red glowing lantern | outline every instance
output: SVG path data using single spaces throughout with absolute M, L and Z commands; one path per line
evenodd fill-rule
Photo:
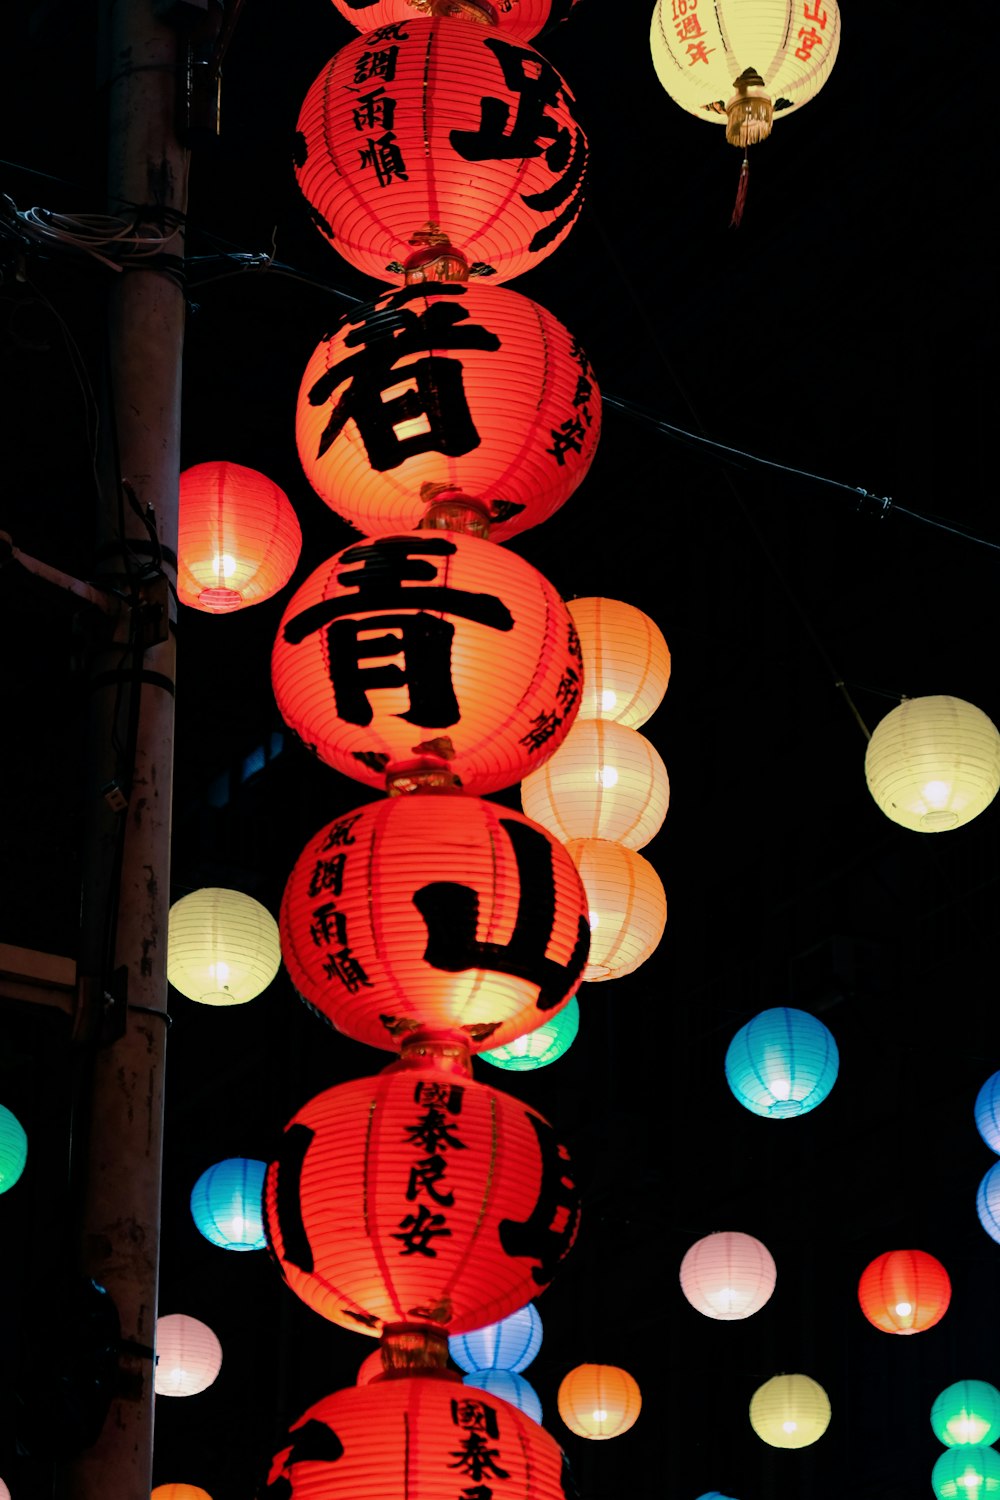
M 467 1052 L 464 1071 L 443 1071 L 416 1046 L 378 1075 L 332 1087 L 306 1103 L 286 1126 L 277 1158 L 269 1165 L 264 1192 L 265 1227 L 270 1251 L 291 1291 L 322 1317 L 356 1331 L 378 1336 L 387 1325 L 424 1325 L 452 1335 L 500 1320 L 536 1297 L 549 1282 L 575 1240 L 579 1217 L 579 1196 L 568 1159 L 551 1126 L 528 1105 L 470 1077 Z
M 493 1500 L 565 1500 L 573 1492 L 564 1454 L 550 1433 L 504 1399 L 465 1386 L 456 1372 L 443 1372 L 432 1375 L 403 1375 L 335 1392 L 311 1406 L 289 1430 L 287 1445 L 274 1457 L 264 1498 L 291 1500 L 397 1500 L 404 1494 L 418 1500 L 456 1500 L 460 1494 L 492 1495 Z M 471 1481 L 477 1473 L 489 1478 L 488 1489 Z
M 346 813 L 314 835 L 298 858 L 286 884 L 278 920 L 285 968 L 302 998 L 345 1035 L 377 1047 L 395 1050 L 406 1037 L 425 1029 L 460 1031 L 475 1051 L 508 1043 L 542 1025 L 566 1004 L 580 982 L 590 942 L 587 896 L 573 859 L 552 835 L 519 813 L 473 796 L 417 792 L 383 799 Z
M 296 514 L 285 492 L 261 472 L 225 460 L 196 464 L 181 473 L 179 490 L 177 591 L 180 602 L 201 611 L 217 614 L 232 612 L 272 597 L 288 582 L 298 561 L 303 537 Z
M 951 1300 L 951 1282 L 945 1267 L 933 1256 L 921 1250 L 896 1250 L 881 1254 L 867 1266 L 859 1281 L 858 1294 L 861 1309 L 868 1321 L 884 1332 L 896 1334 L 914 1334 L 930 1328 L 942 1319 Z
M 411 20 L 416 10 L 425 14 L 438 14 L 494 26 L 504 35 L 530 41 L 537 39 L 541 34 L 568 16 L 577 0 L 421 0 L 417 6 L 413 0 L 332 0 L 338 10 L 359 31 L 373 30 L 393 22 Z
M 294 594 L 283 616 L 272 653 L 272 681 L 277 704 L 287 724 L 327 765 L 380 790 L 413 773 L 436 774 L 479 796 L 510 786 L 556 751 L 574 719 L 579 705 L 581 669 L 577 636 L 566 605 L 541 573 L 520 557 L 487 540 L 461 532 L 418 530 L 355 542 L 321 565 Z
M 326 504 L 367 536 L 420 526 L 430 505 L 454 495 L 470 498 L 488 519 L 491 539 L 498 542 L 545 520 L 567 500 L 588 472 L 600 433 L 601 402 L 588 359 L 570 332 L 540 305 L 506 287 L 430 282 L 389 290 L 372 303 L 346 315 L 335 332 L 318 345 L 305 370 L 298 397 L 296 427 L 299 456 L 307 479 Z
M 305 96 L 298 122 L 295 175 L 318 228 L 348 262 L 381 282 L 405 280 L 407 258 L 429 244 L 447 243 L 463 258 L 471 274 L 487 274 L 498 283 L 523 273 L 549 255 L 565 238 L 582 205 L 587 159 L 586 138 L 576 119 L 576 102 L 559 72 L 534 49 L 489 27 L 410 16 L 350 41 L 328 62 Z

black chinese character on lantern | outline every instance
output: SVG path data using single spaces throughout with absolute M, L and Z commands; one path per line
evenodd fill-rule
M 452 1400 L 452 1422 L 466 1434 L 459 1449 L 451 1450 L 453 1461 L 448 1466 L 468 1476 L 477 1484 L 487 1475 L 506 1480 L 510 1472 L 500 1467 L 500 1449 L 489 1445 L 500 1437 L 495 1409 L 486 1403 L 470 1400 Z
M 499 1238 L 505 1252 L 512 1257 L 529 1257 L 537 1262 L 531 1273 L 535 1283 L 542 1287 L 550 1282 L 560 1262 L 572 1245 L 578 1228 L 580 1208 L 579 1195 L 572 1177 L 567 1153 L 557 1139 L 551 1126 L 539 1116 L 530 1113 L 526 1116 L 537 1134 L 541 1155 L 541 1180 L 537 1202 L 528 1219 L 520 1222 L 505 1218 L 499 1225 Z

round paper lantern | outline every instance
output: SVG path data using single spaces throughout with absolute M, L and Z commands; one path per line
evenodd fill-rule
M 729 1231 L 712 1233 L 693 1244 L 684 1255 L 680 1269 L 680 1284 L 685 1298 L 700 1313 L 715 1320 L 729 1321 L 747 1318 L 761 1309 L 771 1297 L 776 1283 L 776 1267 L 772 1256 L 765 1246 L 750 1234 Z
M 158 1317 L 156 1324 L 156 1357 L 154 1387 L 156 1394 L 167 1396 L 190 1396 L 206 1390 L 216 1379 L 222 1364 L 222 1348 L 214 1332 L 205 1323 L 185 1314 L 171 1314 Z
M 732 1500 L 732 1498 L 724 1495 L 718 1491 L 706 1492 L 697 1499 L 699 1500 Z
M 267 989 L 277 973 L 282 958 L 277 921 L 263 905 L 241 891 L 207 886 L 192 892 L 173 903 L 169 911 L 167 973 L 170 984 L 188 999 L 213 1006 L 227 1006 L 249 1002 Z
M 459 1500 L 463 1492 L 507 1500 L 565 1500 L 570 1488 L 564 1488 L 565 1457 L 553 1438 L 535 1421 L 498 1396 L 465 1387 L 459 1376 L 396 1376 L 363 1386 L 353 1385 L 325 1397 L 308 1409 L 290 1429 L 287 1444 L 272 1461 L 266 1493 L 294 1500 L 399 1500 L 404 1494 L 418 1500 Z
M 479 22 L 493 25 L 503 35 L 531 41 L 566 17 L 577 0 L 432 0 L 420 8 L 426 13 L 468 18 L 470 22 Z M 412 19 L 415 11 L 413 0 L 333 0 L 337 8 L 358 31 L 374 30 L 390 23 Z
M 556 1014 L 537 1028 L 498 1047 L 480 1051 L 478 1055 L 484 1061 L 504 1070 L 519 1072 L 533 1071 L 557 1061 L 571 1046 L 579 1031 L 579 1003 L 574 995 Z
M 716 0 L 707 10 L 681 7 L 657 0 L 651 24 L 651 52 L 656 75 L 669 96 L 689 114 L 726 126 L 727 140 L 742 148 L 769 135 L 773 116 L 790 114 L 812 99 L 826 82 L 839 50 L 840 18 L 837 0 L 827 0 L 811 9 L 787 0 Z
M 792 1007 L 774 1007 L 761 1012 L 737 1031 L 726 1053 L 725 1070 L 730 1089 L 740 1104 L 753 1113 L 766 1118 L 783 1119 L 797 1117 L 815 1108 L 827 1097 L 837 1079 L 840 1052 L 829 1029 L 813 1015 Z
M 327 764 L 379 790 L 414 768 L 455 779 L 466 792 L 485 795 L 516 783 L 557 749 L 578 711 L 581 674 L 578 639 L 566 606 L 542 574 L 514 553 L 473 535 L 419 529 L 353 543 L 320 566 L 294 595 L 285 611 L 272 652 L 272 679 L 277 705 L 288 726 Z
M 938 1439 L 948 1447 L 994 1444 L 1000 1436 L 1000 1390 L 988 1382 L 977 1380 L 961 1380 L 947 1386 L 936 1398 L 931 1409 L 930 1419 L 933 1430 Z
M 870 1323 L 887 1333 L 912 1334 L 926 1330 L 939 1322 L 947 1310 L 951 1297 L 951 1282 L 945 1267 L 933 1256 L 921 1250 L 896 1250 L 881 1254 L 867 1266 L 859 1281 L 858 1294 L 861 1310 Z
M 520 1373 L 534 1360 L 542 1344 L 542 1322 L 534 1303 L 529 1302 L 498 1322 L 449 1338 L 448 1345 L 451 1358 L 466 1373 L 479 1373 L 494 1370 L 502 1370 Z
M 985 1144 L 996 1153 L 1000 1154 L 1000 1070 L 991 1075 L 982 1086 L 977 1095 L 974 1108 L 976 1126 Z
M 635 730 L 602 719 L 583 719 L 579 715 L 557 751 L 538 769 L 521 780 L 521 800 L 523 811 L 564 843 L 572 839 L 608 839 L 628 849 L 640 849 L 650 842 L 663 824 L 669 803 L 669 780 L 664 762 L 651 742 Z
M 952 696 L 931 696 L 904 700 L 878 723 L 869 740 L 865 761 L 865 775 L 871 795 L 887 818 L 910 830 L 926 833 L 945 831 L 964 825 L 980 814 L 993 800 L 1000 785 L 1000 733 L 989 717 L 974 705 Z
M 467 1373 L 463 1377 L 463 1385 L 482 1390 L 509 1403 L 541 1425 L 543 1418 L 541 1402 L 533 1386 L 521 1375 L 510 1370 L 497 1369 Z
M 11 1500 L 10 1490 L 4 1482 L 3 1480 L 0 1480 L 0 1500 Z
M 415 792 L 358 807 L 322 829 L 308 842 L 287 880 L 280 911 L 281 944 L 286 968 L 300 995 L 341 1032 L 378 1048 L 396 1049 L 406 1037 L 423 1029 L 461 1031 L 473 1049 L 512 1041 L 559 1011 L 579 984 L 590 946 L 586 896 L 573 860 L 548 832 L 499 804 L 460 794 Z
M 633 1426 L 639 1415 L 642 1402 L 638 1384 L 628 1372 L 618 1366 L 588 1363 L 573 1368 L 561 1381 L 557 1394 L 557 1407 L 562 1420 L 571 1431 L 583 1438 L 601 1440 L 617 1437 Z
M 240 1252 L 264 1248 L 266 1243 L 263 1226 L 262 1193 L 267 1164 L 262 1161 L 239 1157 L 222 1160 L 205 1170 L 197 1180 L 191 1194 L 190 1207 L 195 1224 L 204 1237 L 219 1247 Z
M 302 543 L 300 524 L 288 497 L 275 483 L 256 470 L 224 460 L 197 464 L 181 472 L 179 487 L 177 594 L 181 603 L 210 614 L 229 613 L 272 597 L 288 582 L 298 561 Z
M 6 1106 L 0 1105 L 0 1193 L 6 1192 L 15 1185 L 22 1175 L 27 1160 L 28 1144 L 26 1132 L 15 1115 Z
M 213 1500 L 208 1492 L 199 1486 L 183 1483 L 169 1483 L 156 1486 L 151 1493 L 151 1500 Z
M 930 1483 L 938 1500 L 980 1500 L 989 1495 L 1000 1494 L 1000 1454 L 991 1446 L 975 1447 L 953 1447 L 944 1451 L 933 1466 Z
M 750 1402 L 750 1423 L 757 1435 L 770 1446 L 783 1449 L 801 1449 L 817 1441 L 826 1432 L 831 1416 L 830 1403 L 825 1391 L 815 1380 L 803 1374 L 781 1374 L 773 1377 L 758 1388 Z
M 1000 1161 L 985 1173 L 980 1182 L 977 1192 L 977 1213 L 982 1226 L 991 1238 L 1000 1244 Z
M 319 231 L 350 264 L 380 281 L 403 281 L 413 251 L 444 241 L 463 257 L 471 272 L 501 283 L 534 267 L 565 239 L 583 203 L 588 148 L 573 96 L 558 71 L 533 48 L 486 27 L 411 16 L 348 43 L 328 62 L 307 93 L 298 120 L 294 173 Z
M 500 542 L 547 519 L 567 500 L 589 471 L 601 428 L 601 399 L 590 364 L 578 342 L 546 309 L 511 289 L 488 285 L 432 282 L 388 290 L 369 305 L 351 310 L 313 352 L 300 385 L 296 411 L 297 450 L 307 479 L 327 505 L 368 537 L 420 527 L 431 505 L 466 496 L 486 522 L 491 540 Z
M 610 720 L 635 730 L 645 723 L 662 702 L 670 679 L 671 665 L 670 651 L 661 630 L 652 619 L 630 603 L 608 598 L 589 596 L 566 601 L 578 633 L 584 670 L 584 685 L 579 718 Z
M 564 846 L 579 871 L 587 897 L 590 927 L 590 953 L 583 975 L 584 981 L 599 982 L 628 975 L 640 966 L 658 946 L 666 927 L 667 905 L 663 884 L 652 865 L 641 855 L 607 839 L 573 839 Z
M 547 1285 L 576 1238 L 580 1203 L 567 1156 L 549 1124 L 531 1108 L 471 1078 L 404 1061 L 369 1079 L 360 1079 L 328 1089 L 301 1108 L 286 1128 L 277 1160 L 270 1164 L 265 1187 L 265 1221 L 270 1249 L 290 1290 L 321 1316 L 351 1329 L 377 1336 L 386 1324 L 431 1325 L 455 1334 L 504 1318 Z

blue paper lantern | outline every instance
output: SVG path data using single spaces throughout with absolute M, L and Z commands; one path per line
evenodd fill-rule
M 483 1390 L 509 1403 L 541 1426 L 542 1420 L 542 1407 L 536 1391 L 523 1376 L 510 1370 L 494 1369 L 469 1373 L 463 1376 L 463 1384 Z
M 974 1110 L 976 1125 L 985 1144 L 996 1153 L 1000 1155 L 1000 1071 L 993 1074 L 982 1086 L 976 1098 Z
M 1000 1456 L 992 1446 L 965 1446 L 945 1449 L 936 1462 L 931 1473 L 931 1485 L 938 1500 L 985 1500 L 985 1496 L 1000 1494 Z
M 780 1119 L 795 1117 L 812 1110 L 826 1098 L 838 1076 L 839 1054 L 835 1040 L 826 1026 L 811 1014 L 791 1007 L 776 1007 L 762 1011 L 738 1031 L 730 1043 L 724 1063 L 728 1085 L 739 1103 L 758 1116 Z
M 267 1162 L 238 1157 L 223 1160 L 208 1168 L 197 1180 L 191 1194 L 191 1211 L 197 1228 L 213 1244 L 233 1251 L 250 1251 L 265 1248 L 266 1240 L 263 1221 L 262 1196 Z
M 531 1071 L 547 1066 L 563 1055 L 576 1039 L 579 1027 L 579 1003 L 574 995 L 556 1015 L 534 1030 L 516 1038 L 507 1044 L 478 1054 L 484 1060 L 502 1069 L 513 1071 Z
M 18 1181 L 25 1167 L 28 1145 L 26 1133 L 15 1115 L 4 1106 L 0 1105 L 0 1193 L 7 1191 Z
M 733 1499 L 716 1490 L 703 1493 L 697 1500 L 731 1500 Z
M 500 1370 L 517 1373 L 527 1367 L 536 1356 L 542 1341 L 542 1323 L 534 1303 L 528 1303 L 500 1321 L 466 1333 L 449 1337 L 449 1354 L 462 1371 L 478 1373 Z
M 1000 1244 L 1000 1161 L 986 1172 L 980 1182 L 977 1193 L 977 1213 L 983 1227 L 991 1238 Z

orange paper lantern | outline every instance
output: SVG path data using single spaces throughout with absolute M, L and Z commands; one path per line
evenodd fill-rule
M 601 402 L 589 361 L 575 338 L 542 306 L 505 287 L 434 282 L 397 288 L 345 316 L 336 330 L 318 345 L 307 366 L 298 395 L 296 429 L 299 457 L 309 482 L 327 505 L 367 536 L 419 527 L 431 503 L 457 493 L 476 501 L 489 516 L 491 539 L 498 542 L 545 520 L 564 503 L 588 472 L 600 432 Z
M 567 1155 L 548 1123 L 527 1105 L 469 1077 L 405 1060 L 370 1078 L 351 1081 L 323 1092 L 301 1108 L 286 1127 L 278 1157 L 269 1166 L 263 1199 L 269 1248 L 292 1292 L 324 1318 L 359 1332 L 379 1335 L 387 1324 L 427 1325 L 455 1334 L 496 1322 L 530 1301 L 546 1286 L 576 1239 L 580 1202 Z
M 439 13 L 495 26 L 503 35 L 531 41 L 567 17 L 577 0 L 437 0 L 426 0 L 421 9 L 426 13 Z M 332 0 L 338 10 L 359 31 L 372 30 L 393 22 L 412 19 L 416 8 L 412 0 Z
M 573 861 L 555 838 L 520 814 L 474 796 L 417 792 L 372 803 L 347 813 L 320 830 L 307 844 L 286 882 L 279 919 L 283 961 L 300 996 L 343 1033 L 373 1046 L 395 1050 L 408 1035 L 427 1029 L 463 1032 L 473 1050 L 503 1045 L 536 1028 L 565 1006 L 579 983 L 590 945 L 586 895 Z
M 302 537 L 298 518 L 286 494 L 263 473 L 226 460 L 196 464 L 181 472 L 179 490 L 177 591 L 181 603 L 212 614 L 229 613 L 272 597 L 289 581 L 300 556 Z
M 609 721 L 578 717 L 557 751 L 539 768 L 521 781 L 521 800 L 524 813 L 564 842 L 577 838 L 611 840 L 629 849 L 641 849 L 657 834 L 665 818 L 669 802 L 669 780 L 664 762 L 652 743 L 637 731 Z
M 295 173 L 317 227 L 349 263 L 380 281 L 402 282 L 413 250 L 445 239 L 466 261 L 472 273 L 488 274 L 496 283 L 524 273 L 550 254 L 566 237 L 582 205 L 587 161 L 587 141 L 576 117 L 576 102 L 557 70 L 530 46 L 501 35 L 494 28 L 412 16 L 377 28 L 340 49 L 310 87 L 299 114 Z
M 580 638 L 585 680 L 579 717 L 611 720 L 636 730 L 657 710 L 666 692 L 671 672 L 671 655 L 666 641 L 656 622 L 633 605 L 614 599 L 589 596 L 566 601 Z
M 201 1487 L 185 1483 L 168 1483 L 154 1487 L 151 1493 L 151 1500 L 213 1500 L 208 1492 Z
M 627 975 L 644 963 L 661 941 L 667 921 L 667 903 L 663 884 L 653 866 L 642 855 L 608 839 L 573 839 L 564 846 L 579 871 L 587 897 L 591 935 L 589 956 L 583 975 L 583 981 L 599 982 Z
M 320 566 L 295 593 L 285 611 L 272 652 L 272 680 L 278 707 L 290 727 L 325 763 L 377 789 L 415 769 L 440 772 L 479 796 L 512 785 L 557 749 L 578 711 L 581 678 L 578 639 L 564 602 L 540 572 L 518 556 L 479 536 L 421 529 L 353 543 Z
M 639 1415 L 642 1402 L 638 1384 L 628 1372 L 618 1366 L 588 1363 L 574 1368 L 562 1380 L 557 1393 L 557 1404 L 560 1416 L 569 1429 L 579 1436 L 594 1440 L 604 1440 L 616 1437 L 633 1426 Z
M 884 1253 L 871 1262 L 863 1272 L 859 1282 L 858 1293 L 861 1309 L 868 1321 L 884 1332 L 898 1334 L 914 1334 L 930 1328 L 942 1319 L 951 1300 L 951 1282 L 945 1267 L 933 1256 L 921 1250 L 898 1250 Z

